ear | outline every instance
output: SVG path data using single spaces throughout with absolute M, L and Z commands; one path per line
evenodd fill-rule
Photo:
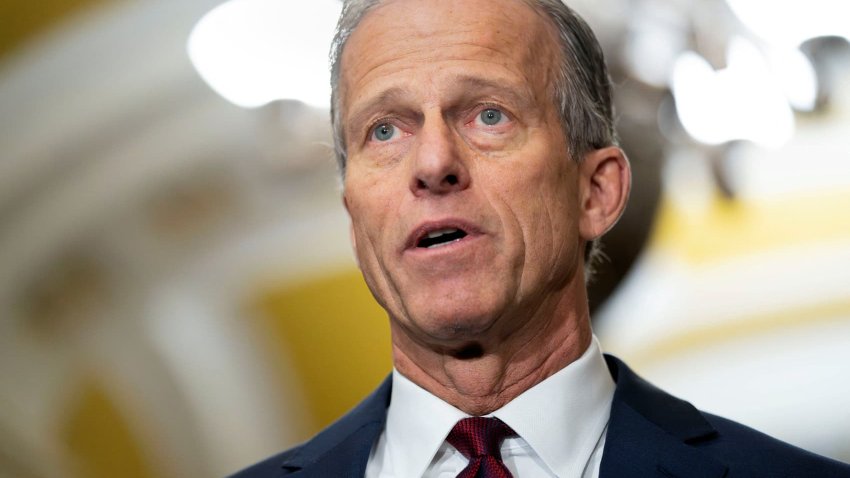
M 631 185 L 631 174 L 629 162 L 622 150 L 615 146 L 610 146 L 587 153 L 579 165 L 580 195 L 581 203 L 579 229 L 583 239 L 589 241 L 599 237 L 613 227 L 624 211 L 627 203 Z
M 349 225 L 350 239 L 354 261 L 358 268 L 360 268 L 359 258 L 357 253 L 356 238 L 353 221 L 351 220 L 351 216 L 346 196 L 343 194 L 342 196 L 343 204 L 347 213 L 349 216 Z

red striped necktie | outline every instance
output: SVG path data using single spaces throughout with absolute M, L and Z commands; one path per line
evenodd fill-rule
M 516 434 L 510 427 L 497 418 L 477 417 L 469 417 L 461 420 L 456 424 L 447 437 L 447 441 L 466 457 L 470 460 L 468 465 L 458 474 L 456 478 L 514 478 L 501 459 L 500 448 L 502 441 L 507 437 L 515 436 Z

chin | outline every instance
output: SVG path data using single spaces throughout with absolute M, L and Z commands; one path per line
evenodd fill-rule
M 430 343 L 455 344 L 466 341 L 479 339 L 490 331 L 511 305 L 506 298 L 513 296 L 507 288 L 486 288 L 470 286 L 469 281 L 448 283 L 448 281 L 424 287 L 418 287 L 415 293 L 402 294 L 395 315 L 406 332 Z M 477 280 L 478 284 L 487 282 Z
M 450 308 L 444 311 L 429 310 L 426 314 L 416 317 L 411 317 L 411 322 L 431 340 L 446 344 L 456 344 L 480 340 L 493 326 L 500 315 L 491 309 L 477 310 L 472 310 L 460 308 Z

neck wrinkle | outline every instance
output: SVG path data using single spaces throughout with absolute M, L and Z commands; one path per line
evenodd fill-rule
M 475 359 L 461 359 L 417 343 L 393 329 L 393 359 L 396 369 L 411 381 L 453 406 L 473 416 L 485 415 L 500 408 L 524 392 L 581 357 L 589 345 L 592 335 L 586 301 L 564 299 L 549 312 L 547 321 L 531 320 L 528 325 L 541 325 L 535 330 L 529 330 L 486 348 L 483 356 Z

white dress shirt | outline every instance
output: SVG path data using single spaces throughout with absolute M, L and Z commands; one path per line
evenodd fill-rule
M 517 432 L 518 436 L 505 439 L 501 447 L 502 459 L 515 478 L 555 477 L 562 478 L 597 478 L 615 386 L 607 368 L 595 336 L 585 353 L 577 360 L 533 387 L 489 415 L 499 418 Z M 394 369 L 391 398 L 386 425 L 372 450 L 366 469 L 366 478 L 455 478 L 469 461 L 444 439 L 458 421 L 469 416 L 418 386 Z

